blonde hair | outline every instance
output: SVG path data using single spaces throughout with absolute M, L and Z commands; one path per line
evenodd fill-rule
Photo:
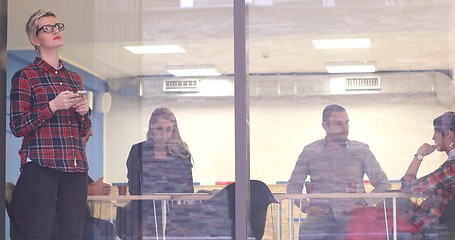
M 44 17 L 51 16 L 56 18 L 56 14 L 53 11 L 49 10 L 38 10 L 29 17 L 29 19 L 26 24 L 26 32 L 28 36 L 29 40 L 33 37 L 36 37 L 38 28 L 37 22 L 40 18 Z M 37 50 L 37 46 L 33 45 L 33 42 L 32 44 L 35 48 L 35 50 Z
M 185 158 L 192 158 L 188 148 L 186 144 L 182 139 L 180 135 L 178 127 L 176 118 L 172 111 L 167 108 L 161 107 L 154 110 L 151 116 L 149 123 L 149 129 L 147 133 L 147 140 L 153 140 L 153 125 L 160 119 L 164 119 L 173 122 L 173 131 L 169 140 L 167 144 L 167 150 L 169 154 Z

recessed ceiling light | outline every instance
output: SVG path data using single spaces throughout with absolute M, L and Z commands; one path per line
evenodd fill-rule
M 335 0 L 322 0 L 322 6 L 325 7 L 335 7 Z
M 175 76 L 181 77 L 183 76 L 187 77 L 206 76 L 218 76 L 222 75 L 217 70 L 213 68 L 197 67 L 184 67 L 180 68 L 170 68 L 166 71 Z
M 184 53 L 186 52 L 183 48 L 178 45 L 148 45 L 146 46 L 125 46 L 124 48 L 129 51 L 135 54 L 156 54 L 175 53 Z
M 254 0 L 253 3 L 254 1 L 254 5 L 263 6 L 273 6 L 273 0 Z
M 371 42 L 369 38 L 360 38 L 358 39 L 346 39 L 326 40 L 314 40 L 312 41 L 316 49 L 337 49 L 358 48 L 371 48 Z
M 180 0 L 180 8 L 189 8 L 194 7 L 194 0 Z
M 374 64 L 364 64 L 362 65 L 327 65 L 325 66 L 328 73 L 357 73 L 374 72 L 376 71 L 375 66 Z

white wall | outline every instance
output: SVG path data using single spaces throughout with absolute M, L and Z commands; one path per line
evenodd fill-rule
M 418 148 L 425 142 L 432 143 L 433 127 L 432 120 L 449 109 L 441 105 L 434 93 L 390 93 L 388 94 L 300 96 L 296 97 L 251 97 L 250 102 L 251 146 L 251 178 L 270 183 L 288 180 L 298 156 L 304 145 L 325 136 L 321 123 L 322 110 L 327 104 L 336 103 L 342 105 L 347 109 L 350 119 L 350 139 L 362 141 L 368 143 L 390 180 L 400 180 Z M 131 145 L 145 139 L 149 117 L 156 107 L 164 106 L 173 110 L 177 118 L 182 137 L 187 142 L 194 157 L 195 166 L 193 171 L 194 181 L 204 184 L 213 184 L 217 181 L 234 181 L 234 103 L 232 98 L 193 98 L 184 97 L 168 98 L 128 98 L 113 94 L 112 110 L 105 117 L 105 181 L 110 182 L 126 182 L 126 161 Z M 437 168 L 446 158 L 445 154 L 435 153 L 425 159 L 419 174 L 426 174 Z
M 390 180 L 397 180 L 402 177 L 419 146 L 425 142 L 434 143 L 431 139 L 433 134 L 432 119 L 448 110 L 439 105 L 434 96 L 426 95 L 411 97 L 403 96 L 355 95 L 347 96 L 329 96 L 290 100 L 286 99 L 264 100 L 259 103 L 253 101 L 251 124 L 251 160 L 252 178 L 264 179 L 268 184 L 277 181 L 287 181 L 291 173 L 298 156 L 305 145 L 313 141 L 324 137 L 325 133 L 321 125 L 322 109 L 327 105 L 333 103 L 339 103 L 347 109 L 350 120 L 350 131 L 349 138 L 367 143 L 377 158 Z M 427 173 L 441 164 L 445 159 L 444 154 L 435 154 L 430 158 L 426 158 L 419 173 Z

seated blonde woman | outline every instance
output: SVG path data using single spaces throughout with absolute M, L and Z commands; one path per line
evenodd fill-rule
M 166 108 L 156 108 L 152 114 L 149 123 L 149 129 L 147 135 L 147 140 L 136 144 L 132 146 L 127 160 L 128 176 L 128 186 L 130 195 L 137 195 L 161 193 L 194 193 L 193 179 L 192 174 L 192 157 L 187 146 L 183 141 L 180 135 L 176 119 L 172 111 Z M 117 227 L 118 235 L 123 239 L 142 239 L 143 236 L 151 236 L 162 235 L 161 220 L 161 203 L 158 201 L 132 201 L 129 205 L 118 209 L 117 216 Z

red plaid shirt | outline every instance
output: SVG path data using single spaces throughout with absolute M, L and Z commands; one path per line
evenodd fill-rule
M 413 175 L 406 175 L 401 180 L 401 188 L 403 192 L 416 194 L 421 193 L 428 195 L 428 196 L 418 207 L 413 210 L 413 216 L 411 216 L 410 220 L 419 230 L 434 223 L 438 223 L 439 219 L 442 215 L 455 194 L 455 157 L 450 157 L 447 161 L 440 166 L 437 170 L 425 176 L 418 179 Z
M 16 72 L 12 79 L 12 84 L 10 96 L 11 104 L 10 127 L 13 134 L 17 137 L 24 137 L 21 149 L 19 151 L 22 167 L 29 160 L 41 166 L 55 169 L 67 172 L 88 172 L 88 163 L 86 158 L 85 151 L 80 138 L 87 134 L 89 127 L 91 123 L 89 114 L 82 116 L 72 108 L 65 110 L 57 110 L 54 114 L 49 106 L 49 102 L 55 98 L 59 93 L 67 90 L 75 92 L 83 89 L 81 80 L 78 74 L 68 70 L 60 63 L 62 67 L 57 70 L 40 58 L 36 58 L 33 63 Z

